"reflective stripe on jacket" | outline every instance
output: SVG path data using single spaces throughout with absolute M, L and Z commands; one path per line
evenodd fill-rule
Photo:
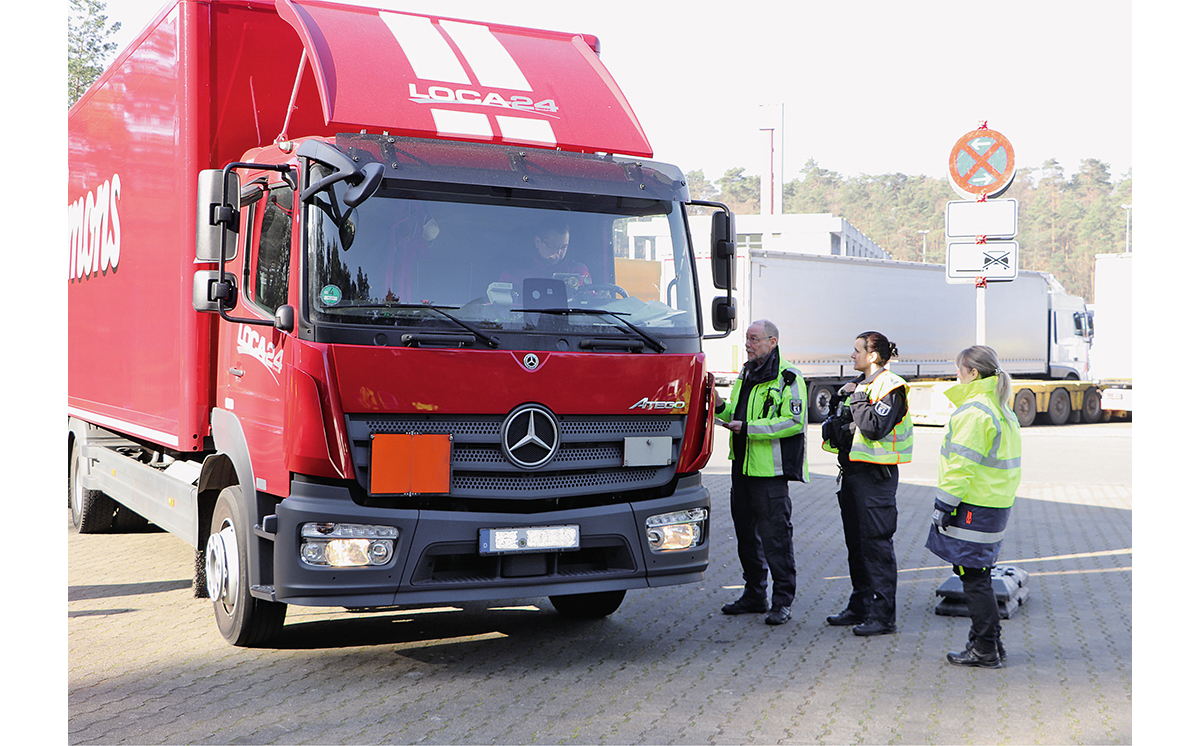
M 995 563 L 1021 477 L 1021 443 L 1020 428 L 1012 411 L 998 402 L 995 391 L 998 380 L 995 376 L 951 387 L 945 394 L 957 408 L 946 426 L 939 462 L 936 500 L 939 508 L 954 509 L 950 525 L 943 530 L 932 526 L 925 546 L 947 562 L 966 567 L 989 567 Z
M 852 461 L 885 464 L 909 463 L 912 459 L 914 430 L 910 413 L 906 412 L 903 418 L 883 439 L 876 441 L 869 440 L 863 434 L 861 428 L 856 428 L 848 459 Z M 884 368 L 866 386 L 865 392 L 872 407 L 896 388 L 903 387 L 907 400 L 908 386 L 904 379 Z
M 754 385 L 750 392 L 743 432 L 746 437 L 746 450 L 743 466 L 744 475 L 756 477 L 787 476 L 790 480 L 808 482 L 809 476 L 805 442 L 807 419 L 807 389 L 801 371 L 780 357 L 779 371 L 774 379 Z M 724 407 L 716 416 L 724 422 L 731 421 L 743 384 L 743 377 L 738 376 Z M 734 460 L 733 437 L 731 432 L 729 458 Z

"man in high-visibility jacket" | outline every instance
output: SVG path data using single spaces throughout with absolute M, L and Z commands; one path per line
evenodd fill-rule
M 897 569 L 893 541 L 897 523 L 896 494 L 899 482 L 899 464 L 911 462 L 913 445 L 913 427 L 907 404 L 908 384 L 885 366 L 897 355 L 896 345 L 878 332 L 865 332 L 856 338 L 852 361 L 860 376 L 840 390 L 848 410 L 840 423 L 827 423 L 823 428 L 823 449 L 838 453 L 841 487 L 837 495 L 842 518 L 852 590 L 846 609 L 826 619 L 831 626 L 852 626 L 855 636 L 869 636 L 896 633 L 895 613 L 896 607 Z
M 724 614 L 767 613 L 765 622 L 776 626 L 789 620 L 796 587 L 796 575 L 788 480 L 808 482 L 806 454 L 807 390 L 800 370 L 779 356 L 777 326 L 766 319 L 751 323 L 746 338 L 747 361 L 733 387 L 729 401 L 717 400 L 716 418 L 731 430 L 731 510 L 745 585 L 742 597 L 722 607 Z M 768 571 L 773 582 L 769 606 L 767 596 Z

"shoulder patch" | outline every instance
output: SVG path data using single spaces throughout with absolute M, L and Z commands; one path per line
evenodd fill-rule
M 893 407 L 885 401 L 881 400 L 876 404 L 874 408 L 877 414 L 882 417 L 886 417 L 890 412 Z
M 790 404 L 791 412 L 793 416 L 800 416 L 803 412 L 803 402 L 796 400 L 792 400 Z

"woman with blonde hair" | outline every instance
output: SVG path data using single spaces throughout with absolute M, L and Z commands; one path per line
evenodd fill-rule
M 963 350 L 957 357 L 958 383 L 945 392 L 956 409 L 947 424 L 939 461 L 937 494 L 926 548 L 954 566 L 954 573 L 960 577 L 972 623 L 966 647 L 961 653 L 949 653 L 946 658 L 954 665 L 999 668 L 1005 655 L 1000 639 L 1000 615 L 991 580 L 991 569 L 995 565 L 1021 476 L 1021 429 L 1008 401 L 1012 394 L 1011 377 L 1001 369 L 998 357 L 993 348 L 977 345 Z

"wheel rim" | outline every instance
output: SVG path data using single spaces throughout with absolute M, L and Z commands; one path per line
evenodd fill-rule
M 1063 421 L 1070 413 L 1070 399 L 1068 394 L 1064 391 L 1060 389 L 1055 391 L 1052 395 L 1050 403 L 1050 408 L 1053 413 L 1055 421 Z
M 233 608 L 237 598 L 239 578 L 237 539 L 232 525 L 226 520 L 219 532 L 210 535 L 206 548 L 205 570 L 206 574 L 206 585 L 210 598 L 215 602 L 222 603 L 228 609 Z
M 72 482 L 71 506 L 74 519 L 77 524 L 82 513 L 83 497 L 83 489 L 80 477 L 81 467 L 81 460 L 76 457 Z
M 827 389 L 820 389 L 815 398 L 816 409 L 818 413 L 824 413 L 826 416 L 833 413 L 828 411 L 832 400 L 832 393 Z

